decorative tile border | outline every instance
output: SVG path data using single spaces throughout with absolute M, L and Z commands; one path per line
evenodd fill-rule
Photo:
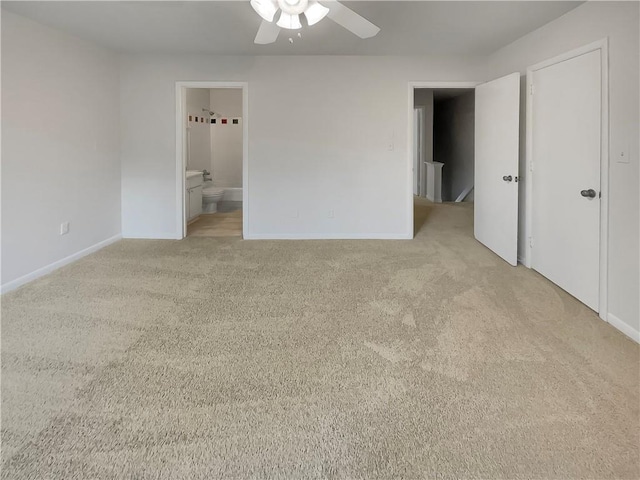
M 209 118 L 198 115 L 188 114 L 188 124 L 192 124 L 196 123 L 200 124 L 217 125 L 240 125 L 242 119 L 241 117 L 233 118 Z

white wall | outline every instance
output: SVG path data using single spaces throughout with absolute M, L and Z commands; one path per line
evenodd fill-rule
M 217 124 L 211 126 L 211 143 L 213 184 L 217 187 L 226 187 L 241 188 L 243 180 L 242 170 L 243 154 L 243 125 L 241 117 L 238 120 L 238 124 L 233 124 L 232 118 L 228 118 L 228 124 L 223 124 L 218 120 Z
M 189 144 L 188 149 L 187 170 L 211 170 L 211 125 L 209 121 L 211 117 L 208 112 L 202 112 L 203 108 L 209 109 L 209 89 L 200 89 L 188 88 L 186 91 L 186 96 L 187 116 L 192 115 L 192 121 L 187 123 Z M 206 119 L 207 123 L 195 122 L 195 116 Z
M 640 121 L 639 116 L 639 6 L 638 2 L 587 2 L 563 16 L 496 52 L 488 60 L 486 78 L 490 79 L 515 71 L 524 73 L 529 66 L 605 37 L 609 38 L 610 163 L 609 198 L 609 309 L 612 322 L 621 321 L 627 332 L 637 334 L 640 329 L 639 282 L 639 181 L 640 173 L 638 162 Z M 630 149 L 630 163 L 616 163 L 619 151 Z M 524 155 L 521 155 L 520 174 L 526 175 Z M 525 235 L 521 224 L 520 251 L 524 249 Z M 521 212 L 524 212 L 525 202 L 521 200 Z
M 20 283 L 20 279 L 119 234 L 121 224 L 119 140 L 118 136 L 119 106 L 118 62 L 115 55 L 92 44 L 2 10 L 2 280 L 3 290 Z M 59 235 L 60 223 L 70 220 L 70 233 L 64 236 Z M 145 115 L 146 123 L 153 124 L 149 116 Z
M 243 109 L 241 88 L 219 88 L 210 90 L 210 107 L 218 116 L 217 123 L 211 126 L 211 144 L 213 184 L 218 187 L 230 187 L 241 188 L 243 179 L 242 171 L 243 153 L 243 126 L 242 119 Z M 220 123 L 222 118 L 227 118 L 227 124 Z M 234 119 L 238 119 L 238 124 L 233 124 Z
M 442 197 L 443 201 L 453 202 L 468 187 L 474 184 L 474 167 L 475 163 L 474 142 L 475 107 L 475 92 L 471 90 L 461 95 L 435 102 L 434 113 L 434 161 L 444 163 L 442 171 Z M 473 198 L 473 192 L 464 200 L 470 202 Z
M 242 89 L 232 88 L 214 88 L 209 90 L 210 94 L 210 109 L 224 117 L 242 117 Z
M 424 157 L 421 162 L 433 162 L 433 145 L 434 140 L 433 136 L 434 124 L 434 104 L 433 89 L 417 88 L 414 91 L 414 107 L 424 107 Z M 426 176 L 427 170 L 425 165 L 422 163 L 419 165 L 420 185 L 420 192 L 421 196 L 426 196 Z
M 153 238 L 173 238 L 182 226 L 176 225 L 175 81 L 246 81 L 249 85 L 249 152 L 248 190 L 249 194 L 248 237 L 375 237 L 398 238 L 412 234 L 413 227 L 408 207 L 411 196 L 411 160 L 408 155 L 408 81 L 476 81 L 480 70 L 477 60 L 452 58 L 315 56 L 234 57 L 189 55 L 126 55 L 121 60 L 121 126 L 123 235 Z M 153 124 L 142 120 L 148 116 L 155 118 Z M 388 151 L 388 143 L 393 143 L 394 150 Z M 328 218 L 331 209 L 335 218 Z

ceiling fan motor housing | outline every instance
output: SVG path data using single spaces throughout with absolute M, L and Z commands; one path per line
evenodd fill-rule
M 282 11 L 288 14 L 293 15 L 298 15 L 304 13 L 308 6 L 308 0 L 277 0 L 279 6 Z
M 263 19 L 255 39 L 254 44 L 269 44 L 276 41 L 280 28 L 291 30 L 300 30 L 303 26 L 299 18 L 304 15 L 307 26 L 313 26 L 327 16 L 336 23 L 363 39 L 374 37 L 381 29 L 336 0 L 323 0 L 323 2 L 330 2 L 331 8 L 326 7 L 316 0 L 250 0 L 250 4 Z M 279 19 L 274 23 L 274 18 L 280 9 Z

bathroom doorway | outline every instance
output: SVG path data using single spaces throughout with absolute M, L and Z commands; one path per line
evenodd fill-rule
M 248 210 L 246 183 L 248 155 L 247 83 L 196 82 L 177 82 L 177 182 L 179 210 L 177 216 L 182 229 L 182 237 L 225 237 L 242 236 L 246 229 Z

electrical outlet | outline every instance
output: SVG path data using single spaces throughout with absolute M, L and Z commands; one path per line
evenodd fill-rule
M 291 218 L 299 218 L 299 210 L 295 210 L 291 212 Z
M 334 210 L 329 210 L 328 213 L 328 218 L 335 218 L 335 214 Z
M 64 235 L 69 233 L 70 225 L 70 223 L 68 222 L 63 222 L 60 226 L 60 235 Z

